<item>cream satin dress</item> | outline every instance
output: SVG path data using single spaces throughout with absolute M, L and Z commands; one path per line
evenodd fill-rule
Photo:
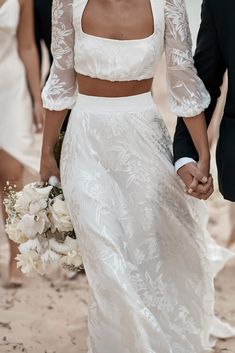
M 31 97 L 27 85 L 25 70 L 24 66 L 19 56 L 17 45 L 17 31 L 20 13 L 20 5 L 18 0 L 6 0 L 0 7 L 0 148 L 8 153 L 32 171 L 39 171 L 40 159 L 40 139 L 33 134 L 33 115 Z M 1 168 L 5 166 L 0 166 Z

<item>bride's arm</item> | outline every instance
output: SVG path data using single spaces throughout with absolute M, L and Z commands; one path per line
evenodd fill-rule
M 77 92 L 76 75 L 74 69 L 74 32 L 73 23 L 72 0 L 53 0 L 52 13 L 52 47 L 53 63 L 51 68 L 50 75 L 42 93 L 43 104 L 46 109 L 44 128 L 41 164 L 41 177 L 43 181 L 47 181 L 51 175 L 59 177 L 59 173 L 54 156 L 54 147 L 58 139 L 62 125 L 68 109 L 72 109 L 76 101 Z
M 44 126 L 43 139 L 42 151 L 41 156 L 41 162 L 40 173 L 42 181 L 48 181 L 51 176 L 56 176 L 60 181 L 60 175 L 56 160 L 54 154 L 54 148 L 59 138 L 61 128 L 67 112 L 67 110 L 57 111 L 51 111 L 47 110 L 46 113 Z
M 210 165 L 210 158 L 209 147 L 205 117 L 203 112 L 208 106 L 210 102 L 210 97 L 198 75 L 195 68 L 192 53 L 192 46 L 191 37 L 186 9 L 184 0 L 166 0 L 165 7 L 165 50 L 167 65 L 169 100 L 172 112 L 179 116 L 183 117 L 185 123 L 188 129 L 199 156 L 199 166 L 204 176 L 208 178 Z

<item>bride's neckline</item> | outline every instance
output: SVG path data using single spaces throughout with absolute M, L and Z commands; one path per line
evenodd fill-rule
M 154 0 L 149 0 L 152 14 L 153 22 L 153 33 L 152 33 L 146 37 L 133 39 L 117 39 L 105 37 L 97 36 L 93 34 L 88 33 L 83 30 L 83 15 L 86 8 L 89 0 L 85 0 L 84 3 L 83 10 L 80 19 L 80 28 L 81 34 L 85 37 L 95 40 L 99 41 L 100 40 L 108 42 L 121 43 L 128 43 L 132 42 L 134 43 L 136 42 L 147 41 L 155 37 L 156 32 L 155 29 L 155 18 L 153 2 L 152 1 Z

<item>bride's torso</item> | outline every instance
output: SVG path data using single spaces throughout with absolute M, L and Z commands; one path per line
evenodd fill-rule
M 157 65 L 161 58 L 163 52 L 164 34 L 164 11 L 163 0 L 158 0 L 114 1 L 74 0 L 72 5 L 73 7 L 73 23 L 75 35 L 74 54 L 74 62 L 75 70 L 78 74 L 78 78 L 79 88 L 81 93 L 93 95 L 93 93 L 99 96 L 99 90 L 101 95 L 115 95 L 128 95 L 141 93 L 147 91 L 151 88 L 152 81 Z

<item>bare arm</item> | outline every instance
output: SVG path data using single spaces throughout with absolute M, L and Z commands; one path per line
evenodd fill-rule
M 54 111 L 46 110 L 45 122 L 44 124 L 43 141 L 41 161 L 41 169 L 40 173 L 42 181 L 48 181 L 51 176 L 56 176 L 60 180 L 59 170 L 56 163 L 54 156 L 54 149 L 55 145 L 58 140 L 61 128 L 67 112 L 67 110 L 59 111 Z
M 39 61 L 37 53 L 36 46 L 34 40 L 34 31 L 33 8 L 33 0 L 20 0 L 21 7 L 20 18 L 18 30 L 18 46 L 19 54 L 24 64 L 28 83 L 34 106 L 34 118 L 37 132 L 42 131 L 43 116 L 43 112 L 41 99 L 40 74 Z
M 189 132 L 195 147 L 199 156 L 199 161 L 207 163 L 210 159 L 210 153 L 208 137 L 207 132 L 207 128 L 206 121 L 204 113 L 202 113 L 192 118 L 184 118 L 184 122 Z M 210 170 L 206 170 L 202 171 L 205 172 L 205 176 L 208 177 L 209 171 Z
M 202 113 L 190 119 L 184 117 L 184 122 L 188 130 L 194 145 L 199 157 L 199 160 L 197 164 L 198 171 L 188 186 L 188 193 L 194 196 L 201 198 L 208 198 L 213 191 L 213 181 L 209 174 L 210 172 L 210 153 L 208 137 L 207 132 L 207 126 L 204 112 Z M 189 168 L 195 168 L 195 165 L 190 165 Z M 204 184 L 200 184 L 201 181 Z
M 47 181 L 51 176 L 55 176 L 59 179 L 59 172 L 54 155 L 54 147 L 58 139 L 62 125 L 68 109 L 72 109 L 76 102 L 77 94 L 77 90 L 76 75 L 74 69 L 74 39 L 73 16 L 73 0 L 64 0 L 62 1 L 53 1 L 52 12 L 52 46 L 53 62 L 48 80 L 43 90 L 42 95 L 44 107 L 47 109 L 45 118 L 43 142 L 40 174 L 43 181 Z

